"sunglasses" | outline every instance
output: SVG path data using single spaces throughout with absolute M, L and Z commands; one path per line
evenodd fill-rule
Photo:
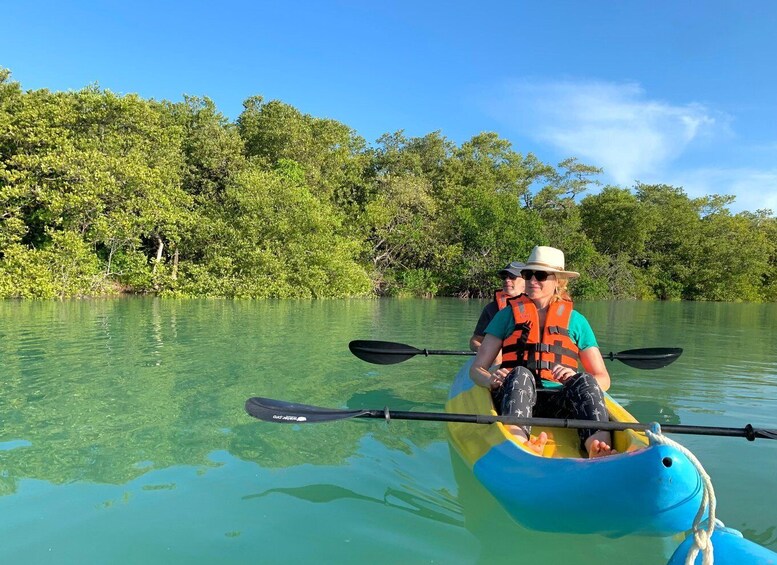
M 521 273 L 521 277 L 526 281 L 530 281 L 533 275 L 537 282 L 543 282 L 547 280 L 549 276 L 552 276 L 552 274 L 547 272 L 542 271 L 522 270 Z
M 500 276 L 502 280 L 507 280 L 507 279 L 511 280 L 515 280 L 519 277 L 518 276 L 510 274 L 504 274 Z

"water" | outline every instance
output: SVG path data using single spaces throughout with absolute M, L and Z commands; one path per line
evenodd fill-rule
M 665 563 L 678 539 L 557 535 L 527 531 L 513 522 L 449 451 L 442 423 L 347 421 L 318 425 L 273 425 L 251 419 L 242 409 L 246 398 L 257 395 L 325 406 L 442 411 L 449 382 L 461 359 L 454 357 L 417 358 L 392 366 L 369 365 L 350 355 L 346 344 L 352 339 L 380 339 L 433 349 L 464 349 L 483 302 L 454 300 L 252 301 L 174 301 L 129 299 L 67 302 L 0 302 L 0 356 L 3 386 L 0 403 L 0 563 L 276 563 L 301 560 L 335 563 L 482 563 L 518 561 L 538 563 Z M 777 305 L 599 302 L 578 305 L 594 326 L 603 352 L 650 346 L 682 346 L 686 351 L 674 365 L 657 371 L 639 371 L 616 361 L 607 363 L 614 380 L 611 394 L 642 420 L 670 423 L 777 428 L 777 362 L 773 359 Z M 777 441 L 705 436 L 672 435 L 699 456 L 716 485 L 719 518 L 753 540 L 777 551 Z

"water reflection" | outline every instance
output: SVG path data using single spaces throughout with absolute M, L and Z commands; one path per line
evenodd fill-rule
M 766 547 L 774 548 L 777 544 L 777 525 L 771 526 L 763 530 L 758 530 L 750 528 L 742 528 L 741 531 L 745 538 Z
M 300 487 L 272 488 L 256 494 L 243 496 L 244 500 L 260 498 L 273 494 L 281 494 L 309 502 L 319 504 L 345 500 L 375 503 L 410 513 L 426 519 L 451 525 L 459 526 L 463 524 L 458 506 L 453 501 L 448 500 L 449 509 L 441 507 L 439 503 L 444 497 L 435 500 L 426 495 L 419 493 L 414 494 L 403 490 L 389 487 L 380 498 L 361 494 L 351 489 L 332 484 L 313 484 Z
M 639 422 L 656 422 L 660 424 L 680 424 L 680 417 L 671 407 L 648 400 L 637 400 L 635 401 L 625 402 L 623 405 L 625 409 L 635 417 Z

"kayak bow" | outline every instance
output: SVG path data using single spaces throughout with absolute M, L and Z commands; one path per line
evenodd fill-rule
M 598 533 L 615 537 L 630 534 L 665 536 L 690 529 L 701 502 L 702 483 L 698 472 L 688 458 L 675 448 L 667 445 L 651 445 L 644 433 L 628 430 L 613 432 L 613 445 L 619 454 L 595 459 L 582 458 L 575 430 L 533 427 L 532 434 L 546 432 L 550 438 L 541 456 L 533 453 L 518 443 L 502 423 L 480 426 L 451 422 L 448 426 L 450 441 L 481 483 L 520 524 L 543 532 Z M 489 390 L 475 385 L 469 377 L 470 359 L 459 371 L 450 390 L 446 412 L 495 413 Z M 611 420 L 625 422 L 637 421 L 607 394 L 606 403 Z

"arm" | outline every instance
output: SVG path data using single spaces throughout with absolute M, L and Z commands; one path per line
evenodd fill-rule
M 607 392 L 611 383 L 609 374 L 602 356 L 598 347 L 591 347 L 579 352 L 579 356 L 585 370 L 587 372 L 596 378 L 602 390 Z
M 485 306 L 482 310 L 472 336 L 470 339 L 469 346 L 471 351 L 477 351 L 482 343 L 485 336 L 485 330 L 493 318 L 498 309 L 495 303 L 492 302 Z
M 474 361 L 470 369 L 470 378 L 478 385 L 487 388 L 495 388 L 499 386 L 509 372 L 509 369 L 499 369 L 492 374 L 489 369 L 494 363 L 501 350 L 503 340 L 491 334 L 486 334 L 478 350 Z
M 474 351 L 478 351 L 485 337 L 484 335 L 473 335 L 470 340 L 470 350 Z M 493 362 L 493 364 L 502 364 L 501 348 L 499 353 Z

